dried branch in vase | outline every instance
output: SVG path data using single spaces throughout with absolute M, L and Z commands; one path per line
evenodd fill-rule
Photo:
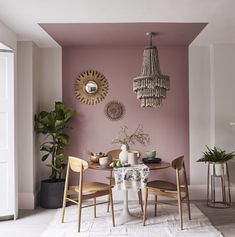
M 135 132 L 129 135 L 128 132 L 128 127 L 126 126 L 121 126 L 121 130 L 119 133 L 119 137 L 114 139 L 113 139 L 112 143 L 115 144 L 125 144 L 127 147 L 128 150 L 130 147 L 130 145 L 134 145 L 137 143 L 138 143 L 145 146 L 146 145 L 150 143 L 150 138 L 149 134 L 145 133 L 143 130 L 143 126 L 140 124 L 135 131 Z

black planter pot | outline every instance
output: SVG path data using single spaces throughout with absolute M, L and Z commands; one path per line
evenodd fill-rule
M 65 181 L 66 180 L 62 179 L 60 180 L 45 180 L 41 181 L 40 201 L 40 205 L 41 207 L 50 209 L 54 209 L 62 207 L 63 200 L 63 196 Z

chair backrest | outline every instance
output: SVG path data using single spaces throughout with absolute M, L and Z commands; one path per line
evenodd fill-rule
M 70 156 L 69 155 L 68 160 L 67 169 L 65 183 L 64 193 L 66 193 L 66 190 L 68 190 L 69 177 L 69 173 L 70 169 L 75 172 L 80 173 L 78 181 L 79 189 L 79 195 L 82 195 L 83 181 L 83 171 L 87 169 L 88 167 L 88 162 L 79 158 L 74 157 Z
M 72 170 L 75 172 L 80 172 L 87 169 L 88 167 L 88 162 L 79 158 L 74 157 L 70 156 L 69 155 L 68 161 L 68 165 L 71 169 Z
M 184 156 L 181 156 L 177 158 L 172 161 L 171 164 L 172 168 L 179 170 L 181 170 L 184 166 Z
M 112 159 L 110 160 L 119 159 L 119 155 L 121 151 L 121 149 L 114 149 L 116 150 L 111 150 L 107 152 L 107 156 L 110 158 Z
M 183 171 L 183 175 L 184 185 L 187 190 L 188 193 L 188 184 L 186 171 L 184 161 L 184 156 L 181 156 L 173 160 L 171 164 L 172 168 L 174 168 L 176 171 L 177 188 L 179 191 L 180 187 L 180 178 L 179 174 L 181 170 Z

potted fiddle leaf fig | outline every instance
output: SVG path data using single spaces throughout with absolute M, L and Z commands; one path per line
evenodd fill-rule
M 46 208 L 58 208 L 62 206 L 64 185 L 65 181 L 62 176 L 65 168 L 67 159 L 64 155 L 64 150 L 66 146 L 69 142 L 69 136 L 65 133 L 65 129 L 69 128 L 68 125 L 71 119 L 75 115 L 75 110 L 67 107 L 61 102 L 56 102 L 53 110 L 48 112 L 42 111 L 37 115 L 35 115 L 35 122 L 34 129 L 37 134 L 41 134 L 44 136 L 44 140 L 40 147 L 40 151 L 42 152 L 42 156 L 41 160 L 48 163 L 46 165 L 51 171 L 49 179 L 43 180 L 41 181 L 40 200 L 40 206 Z

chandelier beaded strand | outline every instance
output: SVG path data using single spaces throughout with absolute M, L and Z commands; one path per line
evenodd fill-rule
M 146 34 L 150 37 L 150 45 L 144 48 L 142 70 L 141 75 L 135 78 L 133 82 L 133 90 L 137 95 L 137 99 L 139 99 L 141 103 L 141 107 L 160 107 L 164 98 L 166 98 L 166 91 L 170 89 L 170 83 L 169 76 L 163 75 L 161 73 L 160 67 L 157 47 L 152 45 L 152 37 L 156 35 L 153 31 Z

